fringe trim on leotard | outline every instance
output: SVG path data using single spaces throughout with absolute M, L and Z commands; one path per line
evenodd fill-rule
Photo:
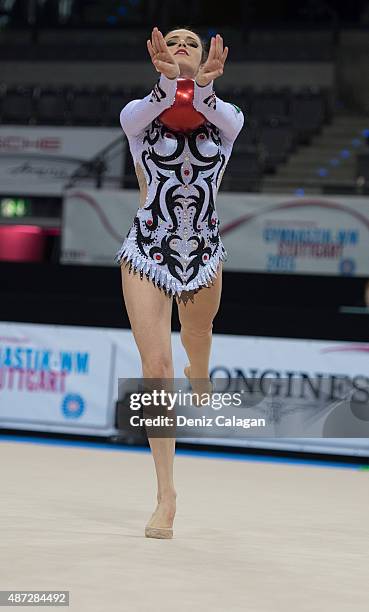
M 222 244 L 218 253 L 207 263 L 205 268 L 199 272 L 196 278 L 186 285 L 183 285 L 168 272 L 153 261 L 149 261 L 142 256 L 131 251 L 126 241 L 122 246 L 114 257 L 114 261 L 121 265 L 123 261 L 130 263 L 128 272 L 131 273 L 132 269 L 134 274 L 139 272 L 142 280 L 144 273 L 147 278 L 153 282 L 155 286 L 171 297 L 175 295 L 180 296 L 181 292 L 186 291 L 197 291 L 204 286 L 209 287 L 208 283 L 213 284 L 217 274 L 217 270 L 220 260 L 227 261 L 227 253 Z

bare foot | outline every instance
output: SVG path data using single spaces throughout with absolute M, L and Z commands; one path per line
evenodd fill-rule
M 194 393 L 199 395 L 199 402 L 197 402 L 197 398 L 195 395 L 193 399 L 197 406 L 201 406 L 201 399 L 208 399 L 208 395 L 212 395 L 211 394 L 213 390 L 213 386 L 211 381 L 209 377 L 205 378 L 203 377 L 195 378 L 191 379 L 191 366 L 189 363 L 184 369 L 185 376 L 189 379 Z
M 150 523 L 152 519 L 157 511 L 160 503 L 160 496 L 158 492 L 157 497 L 157 504 L 156 508 L 153 513 L 152 513 L 150 518 L 147 524 L 148 525 L 150 525 Z
M 147 527 L 154 528 L 172 528 L 175 515 L 176 511 L 176 498 L 171 498 L 169 499 L 161 500 L 158 504 L 156 509 L 152 515 L 148 523 L 147 522 Z

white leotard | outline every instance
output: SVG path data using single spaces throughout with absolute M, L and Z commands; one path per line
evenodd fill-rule
M 139 271 L 170 296 L 179 295 L 185 291 L 197 291 L 214 280 L 220 260 L 226 260 L 227 254 L 219 234 L 219 223 L 215 202 L 222 176 L 232 151 L 234 142 L 244 123 L 244 115 L 239 108 L 218 98 L 213 89 L 213 80 L 209 85 L 201 87 L 194 83 L 194 95 L 193 106 L 206 117 L 206 122 L 188 135 L 170 130 L 157 117 L 174 103 L 176 93 L 177 79 L 171 80 L 162 74 L 150 94 L 142 99 L 130 101 L 122 110 L 120 116 L 121 125 L 127 137 L 135 168 L 139 167 L 145 177 L 148 194 L 143 205 L 138 209 L 131 227 L 114 259 L 120 263 L 130 261 L 130 270 Z

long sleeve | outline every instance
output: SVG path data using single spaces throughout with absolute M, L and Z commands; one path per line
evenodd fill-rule
M 130 101 L 122 110 L 120 114 L 120 124 L 127 136 L 133 136 L 137 135 L 155 119 L 159 115 L 174 103 L 177 86 L 177 79 L 169 79 L 162 73 L 159 79 L 149 94 L 143 98 Z
M 207 120 L 214 124 L 222 131 L 224 135 L 230 142 L 234 141 L 244 125 L 244 116 L 242 110 L 236 106 L 223 100 L 216 96 L 213 87 L 213 81 L 203 87 L 198 85 L 195 80 L 194 87 L 194 97 L 193 104 L 194 108 L 205 116 Z

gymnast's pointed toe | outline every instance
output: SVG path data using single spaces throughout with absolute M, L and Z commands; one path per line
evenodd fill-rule
M 145 537 L 149 538 L 164 539 L 172 539 L 173 537 L 173 528 L 169 528 L 165 527 L 162 528 L 158 527 L 151 527 L 147 526 L 145 529 Z

